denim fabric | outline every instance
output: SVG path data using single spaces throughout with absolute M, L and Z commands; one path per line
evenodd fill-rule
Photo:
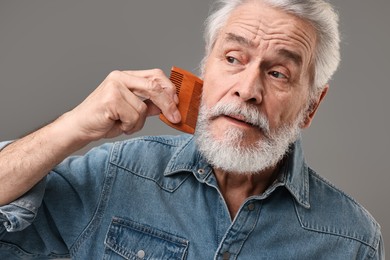
M 383 243 L 379 226 L 364 208 L 318 175 L 305 164 L 300 141 L 296 142 L 284 161 L 279 179 L 262 194 L 248 198 L 242 205 L 233 221 L 230 217 L 226 204 L 220 192 L 211 167 L 197 150 L 192 135 L 175 136 L 144 137 L 102 146 L 94 149 L 84 156 L 68 158 L 54 169 L 46 178 L 27 194 L 9 205 L 0 208 L 0 259 L 44 259 L 48 257 L 70 257 L 77 259 L 274 259 L 384 259 Z

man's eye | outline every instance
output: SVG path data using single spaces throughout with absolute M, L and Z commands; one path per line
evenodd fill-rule
M 237 59 L 231 56 L 227 56 L 226 59 L 228 63 L 233 64 L 238 64 L 239 62 Z
M 268 73 L 270 74 L 270 75 L 274 77 L 279 79 L 283 79 L 287 78 L 285 75 L 277 71 L 272 71 Z

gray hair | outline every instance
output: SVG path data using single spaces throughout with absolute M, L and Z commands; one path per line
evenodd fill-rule
M 338 27 L 338 16 L 330 4 L 322 0 L 259 0 L 273 7 L 278 8 L 301 18 L 311 23 L 316 31 L 318 39 L 317 43 L 317 47 L 314 54 L 314 75 L 312 75 L 312 87 L 310 93 L 311 98 L 315 97 L 329 81 L 336 70 L 340 61 L 340 39 Z M 214 12 L 210 15 L 206 21 L 206 26 L 204 36 L 206 44 L 205 56 L 202 61 L 201 66 L 201 73 L 204 74 L 205 63 L 214 46 L 220 31 L 226 24 L 230 14 L 239 6 L 249 1 L 247 0 L 217 0 Z

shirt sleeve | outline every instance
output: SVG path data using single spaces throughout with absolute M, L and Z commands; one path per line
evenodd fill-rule
M 75 156 L 69 157 L 51 171 L 46 177 L 20 198 L 7 205 L 0 207 L 0 259 L 9 259 L 2 257 L 27 256 L 36 256 L 38 260 L 45 256 L 68 257 L 71 248 L 81 236 L 88 225 L 94 218 L 103 195 L 102 193 L 111 147 L 110 143 L 93 149 L 83 156 Z
M 44 193 L 46 181 L 46 177 L 37 184 L 28 192 L 24 195 L 10 204 L 0 207 L 0 220 L 3 225 L 0 228 L 0 234 L 4 235 L 4 231 L 11 232 L 15 232 L 20 231 L 24 229 L 32 223 L 36 216 L 39 208 L 41 204 Z
M 0 153 L 2 149 L 3 149 L 8 145 L 12 143 L 14 141 L 4 141 L 0 142 Z
M 24 229 L 32 223 L 35 218 L 37 214 L 38 208 L 40 207 L 44 193 L 45 188 L 46 178 L 44 178 L 38 183 L 28 192 L 24 195 L 10 204 L 0 207 L 0 221 L 3 225 L 0 225 L 0 238 L 7 232 L 13 232 L 20 231 Z M 6 141 L 4 142 L 0 142 L 0 152 L 8 145 L 14 141 Z
M 384 244 L 383 237 L 381 234 L 379 245 L 379 250 L 378 248 L 376 256 L 372 259 L 381 260 L 385 260 L 385 253 Z

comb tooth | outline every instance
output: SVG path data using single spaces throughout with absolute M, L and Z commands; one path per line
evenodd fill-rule
M 170 79 L 172 82 L 176 87 L 176 93 L 179 94 L 181 86 L 183 79 L 184 75 L 175 71 L 172 71 L 170 77 Z
M 170 76 L 172 78 L 182 79 L 183 77 L 184 76 L 180 73 L 173 71 L 172 72 Z
M 190 102 L 189 112 L 187 115 L 186 120 L 186 124 L 187 124 L 192 127 L 195 128 L 197 121 L 197 113 L 194 113 L 194 111 L 197 111 L 199 106 L 201 95 L 202 84 L 200 82 L 196 81 L 195 80 L 193 91 Z
M 182 83 L 182 79 L 178 79 L 175 78 L 171 79 L 172 83 L 176 86 L 180 86 Z
M 174 76 L 169 78 L 172 79 L 170 80 L 181 82 L 183 78 L 183 77 Z
M 183 74 L 180 73 L 176 71 L 171 71 L 171 76 L 174 76 L 183 77 Z
M 175 79 L 182 80 L 183 78 L 183 74 L 176 72 L 177 71 L 172 71 L 170 77 L 171 79 Z
M 179 81 L 171 80 L 175 86 L 176 88 L 176 94 L 179 94 L 181 87 L 181 85 L 182 81 Z

